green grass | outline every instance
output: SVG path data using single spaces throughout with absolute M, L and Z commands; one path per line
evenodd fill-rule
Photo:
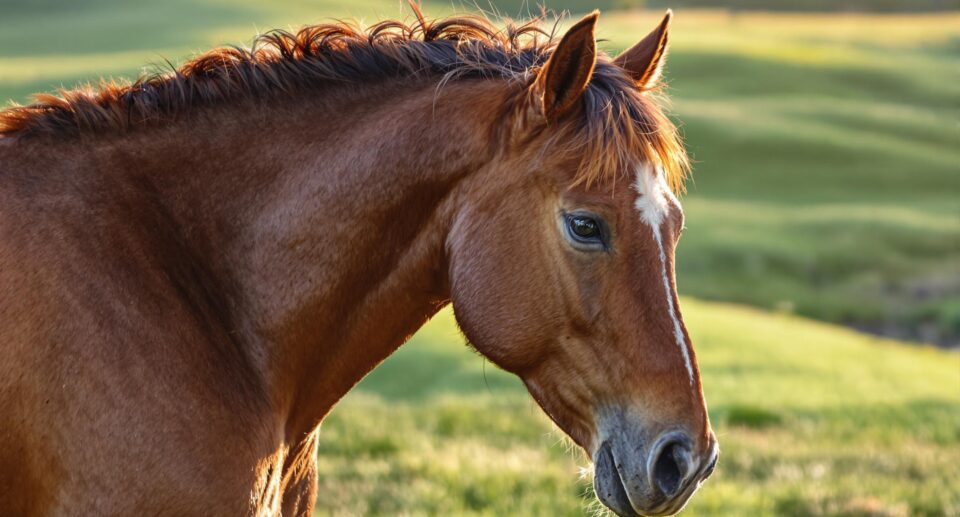
M 831 326 L 739 307 L 684 299 L 684 310 L 699 357 L 712 420 L 722 446 L 721 466 L 689 506 L 688 515 L 960 515 L 960 357 L 951 353 L 871 338 Z M 582 515 L 593 502 L 588 479 L 579 475 L 588 462 L 578 453 L 573 453 L 514 378 L 494 368 L 460 342 L 450 311 L 444 311 L 408 344 L 365 379 L 323 425 L 320 442 L 321 489 L 317 515 L 467 514 L 472 515 Z
M 960 333 L 960 112 L 960 16 L 729 15 L 678 11 L 667 74 L 674 107 L 696 162 L 695 179 L 685 200 L 688 227 L 679 250 L 678 274 L 687 320 L 701 360 L 705 388 L 723 452 L 719 469 L 690 506 L 689 515 L 960 515 L 960 355 L 874 339 L 829 325 L 805 321 L 789 313 L 927 339 L 956 342 Z M 579 477 L 587 459 L 571 451 L 514 378 L 496 369 L 463 345 L 446 311 L 353 391 L 324 423 L 321 438 L 321 489 L 317 515 L 581 515 L 593 505 L 589 479 Z M 406 15 L 399 3 L 383 1 L 311 0 L 222 0 L 146 2 L 39 0 L 27 3 L 0 2 L 0 98 L 25 102 L 29 94 L 104 76 L 135 75 L 145 64 L 177 61 L 216 44 L 247 42 L 256 31 L 346 16 L 373 19 Z M 633 43 L 657 21 L 656 13 L 605 13 L 600 22 L 604 47 L 614 51 Z M 694 298 L 749 304 L 769 311 L 740 308 Z M 450 4 L 436 3 L 427 13 L 448 12 Z

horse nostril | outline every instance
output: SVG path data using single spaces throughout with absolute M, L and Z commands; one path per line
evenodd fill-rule
M 670 441 L 662 447 L 654 464 L 653 476 L 657 486 L 666 497 L 672 497 L 679 492 L 689 466 L 689 451 L 680 441 Z

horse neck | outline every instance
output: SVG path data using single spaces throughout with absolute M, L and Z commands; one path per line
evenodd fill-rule
M 285 421 L 287 436 L 308 433 L 347 391 L 449 301 L 445 245 L 461 183 L 491 158 L 491 130 L 505 99 L 504 86 L 491 80 L 447 84 L 438 94 L 434 85 L 382 85 L 351 92 L 341 91 L 266 107 L 253 105 L 215 111 L 173 130 L 139 140 L 136 153 L 154 164 L 150 182 L 183 227 L 185 239 L 207 265 L 228 314 L 221 319 L 262 380 L 270 401 Z

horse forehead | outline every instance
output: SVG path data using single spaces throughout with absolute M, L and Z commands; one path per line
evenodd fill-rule
M 641 221 L 655 229 L 659 229 L 664 222 L 674 212 L 679 213 L 681 209 L 680 204 L 672 192 L 666 181 L 665 174 L 662 168 L 646 164 L 641 164 L 636 167 L 634 180 L 632 186 L 636 196 L 633 207 L 638 211 Z

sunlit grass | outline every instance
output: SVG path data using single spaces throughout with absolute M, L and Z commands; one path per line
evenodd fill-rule
M 955 515 L 960 509 L 960 472 L 954 467 L 960 459 L 960 355 L 865 337 L 847 330 L 739 307 L 684 300 L 683 307 L 697 349 L 714 427 L 722 444 L 720 468 L 691 503 L 689 515 Z M 321 431 L 321 491 L 317 515 L 581 515 L 595 506 L 588 477 L 578 475 L 587 460 L 578 452 L 571 453 L 557 438 L 557 432 L 513 378 L 483 364 L 483 360 L 457 340 L 451 312 L 443 311 L 411 342 L 373 373 L 332 414 Z M 435 366 L 411 371 L 410 363 Z M 397 392 L 411 393 L 406 399 L 397 399 Z

